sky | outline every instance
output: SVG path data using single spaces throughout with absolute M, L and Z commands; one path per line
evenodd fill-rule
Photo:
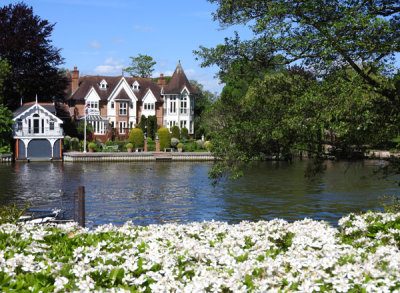
M 212 20 L 212 12 L 216 9 L 215 5 L 203 0 L 155 0 L 149 1 L 141 0 L 25 0 L 26 5 L 33 7 L 34 14 L 56 25 L 50 38 L 54 47 L 61 49 L 61 54 L 65 59 L 65 64 L 60 67 L 72 70 L 76 65 L 81 75 L 107 75 L 112 76 L 121 75 L 122 69 L 130 65 L 131 57 L 135 57 L 139 54 L 149 55 L 157 62 L 153 76 L 158 77 L 161 73 L 171 76 L 177 65 L 179 60 L 188 78 L 201 82 L 206 90 L 219 93 L 223 86 L 215 77 L 218 67 L 200 68 L 200 61 L 196 61 L 193 51 L 198 49 L 200 45 L 207 47 L 213 47 L 223 42 L 225 37 L 232 36 L 235 29 L 221 30 L 218 23 Z M 14 4 L 20 1 L 7 1 Z M 243 28 L 243 34 L 249 33 Z

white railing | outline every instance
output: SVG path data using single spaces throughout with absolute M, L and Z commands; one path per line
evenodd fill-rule
M 26 127 L 19 128 L 15 125 L 13 131 L 14 136 L 22 137 L 35 136 L 42 136 L 51 137 L 55 136 L 60 137 L 58 136 L 63 136 L 63 129 L 58 127 L 58 128 L 54 127 L 51 131 L 49 127 L 43 127 L 45 128 L 39 127 L 30 127 L 32 128 Z

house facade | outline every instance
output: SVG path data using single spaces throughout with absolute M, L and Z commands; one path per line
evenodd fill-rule
M 24 104 L 14 112 L 13 136 L 15 140 L 15 160 L 39 160 L 62 159 L 62 143 L 63 135 L 62 120 L 56 116 L 56 110 L 53 103 L 40 103 L 36 102 L 26 103 Z
M 95 137 L 105 141 L 111 138 L 112 133 L 116 134 L 122 139 L 127 137 L 131 128 L 140 121 L 142 115 L 147 117 L 156 116 L 158 125 L 170 128 L 175 125 L 181 128 L 186 127 L 192 136 L 194 132 L 194 102 L 195 88 L 191 86 L 179 62 L 168 84 L 162 73 L 156 81 L 149 78 L 145 78 L 118 76 L 80 76 L 76 66 L 70 74 L 71 84 L 71 94 L 67 101 L 72 116 L 75 121 L 82 121 L 85 117 L 85 104 L 89 110 L 86 119 L 92 126 Z

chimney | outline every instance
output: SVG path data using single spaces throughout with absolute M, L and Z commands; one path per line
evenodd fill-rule
M 73 71 L 71 73 L 71 91 L 72 93 L 78 88 L 79 84 L 79 71 L 78 71 L 76 66 L 75 66 Z
M 166 80 L 163 74 L 164 73 L 161 73 L 157 83 L 159 84 L 157 85 L 161 86 L 159 87 L 166 86 Z

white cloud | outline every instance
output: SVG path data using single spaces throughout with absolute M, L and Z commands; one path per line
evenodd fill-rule
M 94 70 L 95 73 L 100 74 L 121 74 L 122 70 L 125 66 L 124 65 L 124 60 L 113 60 L 113 58 L 111 57 L 107 59 L 106 59 L 103 65 L 101 65 L 97 66 Z
M 135 25 L 133 28 L 134 31 L 138 31 L 140 32 L 147 33 L 154 32 L 154 29 L 151 27 L 139 25 Z
M 90 47 L 95 49 L 99 49 L 103 46 L 97 41 L 94 40 L 90 42 L 89 45 Z
M 126 41 L 124 39 L 120 38 L 116 38 L 112 39 L 112 42 L 115 43 L 123 43 Z

